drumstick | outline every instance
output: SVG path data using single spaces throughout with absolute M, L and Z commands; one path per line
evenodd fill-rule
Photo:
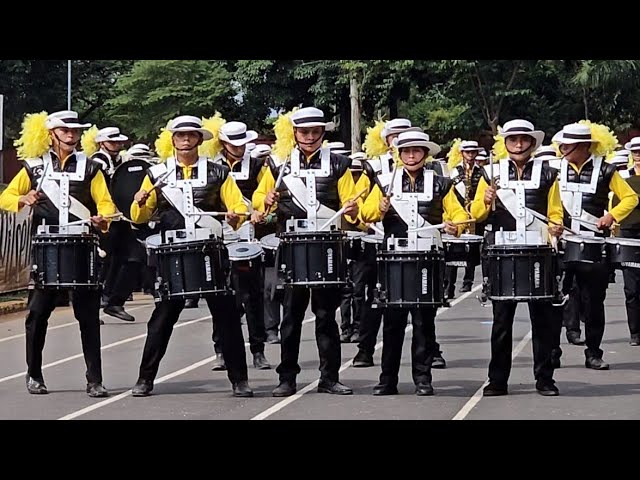
M 344 206 L 346 207 L 343 207 L 339 210 L 328 220 L 317 230 L 321 231 L 328 226 L 336 219 L 340 217 L 346 209 L 348 207 Z M 361 196 L 368 191 L 368 188 L 365 188 L 354 197 L 348 200 L 346 203 L 348 203 L 356 200 Z
M 446 226 L 446 223 L 440 223 L 442 224 L 430 225 L 426 226 L 415 229 L 409 229 L 406 231 L 411 232 L 416 232 L 438 228 L 436 229 L 442 228 Z M 468 224 L 477 222 L 476 221 L 476 219 L 470 219 L 468 220 L 452 222 L 450 223 L 455 226 Z
M 82 219 L 77 221 L 66 223 L 68 224 L 62 225 L 65 226 L 69 226 L 78 225 L 91 222 L 91 221 L 90 217 L 86 219 Z M 112 219 L 124 215 L 120 212 L 103 216 L 103 219 Z
M 576 235 L 580 234 L 566 227 L 561 223 L 556 223 L 558 222 L 553 221 L 546 216 L 528 207 L 524 208 L 529 211 L 533 216 L 539 219 L 547 222 L 557 226 L 561 226 L 567 231 L 572 234 Z
M 280 168 L 279 174 L 275 184 L 274 189 L 277 191 L 280 186 L 282 182 L 287 162 L 288 164 L 289 158 L 288 156 L 283 163 Z M 276 204 L 275 203 L 271 205 L 266 213 L 269 214 L 271 213 Z
M 493 162 L 493 155 L 492 151 L 490 151 L 489 158 L 489 163 L 491 176 L 490 177 L 491 189 L 495 189 L 494 167 Z M 493 213 L 496 209 L 495 199 L 494 197 L 491 204 L 491 209 Z
M 203 212 L 205 211 L 201 212 L 188 213 L 185 215 L 196 216 L 224 216 L 228 214 L 229 213 L 233 213 L 239 216 L 250 216 L 251 214 L 247 212 Z
M 398 167 L 397 161 L 396 163 L 394 158 L 394 167 L 389 185 L 387 187 L 385 196 L 389 198 L 392 195 L 393 191 L 393 187 Z
M 148 192 L 147 192 L 149 195 L 155 190 L 160 187 L 160 185 L 165 182 L 163 181 L 175 170 L 171 170 L 166 172 L 159 177 L 157 181 L 153 184 L 153 188 Z
M 369 228 L 373 229 L 376 233 L 380 233 L 379 234 L 384 236 L 384 231 L 379 228 L 374 225 L 376 224 L 370 223 L 372 224 L 367 224 L 368 228 Z
M 51 162 L 45 162 L 45 167 L 39 180 L 35 191 L 38 194 L 41 190 L 44 179 L 48 169 Z

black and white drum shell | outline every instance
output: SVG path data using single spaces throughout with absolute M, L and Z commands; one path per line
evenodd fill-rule
M 606 248 L 605 239 L 601 237 L 577 235 L 568 235 L 562 238 L 559 244 L 560 246 L 561 260 L 565 263 L 602 263 L 606 261 Z
M 363 256 L 363 246 L 362 241 L 363 237 L 367 236 L 366 232 L 356 231 L 346 231 L 347 239 L 347 261 L 356 261 L 360 260 Z
M 322 231 L 320 232 L 285 232 L 280 234 L 280 244 L 277 259 L 279 274 L 285 286 L 297 286 L 313 288 L 341 287 L 348 283 L 347 270 L 346 234 L 341 231 Z
M 374 294 L 374 302 L 372 306 L 386 308 L 411 308 L 423 306 L 437 307 L 444 304 L 444 252 L 440 250 L 434 250 L 429 252 L 415 251 L 401 251 L 386 250 L 377 252 L 378 267 L 377 272 L 378 284 Z
M 488 298 L 493 301 L 514 301 L 519 302 L 554 300 L 557 290 L 556 265 L 553 248 L 546 246 L 506 245 L 489 245 L 486 250 L 488 272 L 483 272 L 488 279 Z
M 34 235 L 32 243 L 32 254 L 33 264 L 31 273 L 35 288 L 40 289 L 96 289 L 100 287 L 98 276 L 98 268 L 97 264 L 98 256 L 98 237 L 92 233 L 72 234 L 48 234 Z
M 361 238 L 363 250 L 362 258 L 368 263 L 375 264 L 377 260 L 377 256 L 378 252 L 382 249 L 384 237 L 381 235 L 367 235 Z
M 479 265 L 481 260 L 481 252 L 483 237 L 481 236 L 469 234 L 463 234 L 459 237 L 447 234 L 443 234 L 442 239 L 444 250 L 445 260 L 446 266 L 467 267 L 473 267 Z
M 231 294 L 232 290 L 228 286 L 228 279 L 230 266 L 228 252 L 223 243 L 218 237 L 204 240 L 186 242 L 164 243 L 159 245 L 153 250 L 157 259 L 158 292 L 162 298 L 169 299 L 183 298 L 191 296 L 205 296 Z
M 269 268 L 275 266 L 276 256 L 277 251 L 280 243 L 280 239 L 276 235 L 274 232 L 261 238 L 260 242 L 264 252 L 264 265 Z
M 619 268 L 635 268 L 640 269 L 640 239 L 626 238 L 619 238 L 606 238 L 605 241 L 607 258 L 609 262 Z

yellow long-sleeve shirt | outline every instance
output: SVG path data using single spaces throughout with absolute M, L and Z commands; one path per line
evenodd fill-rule
M 144 179 L 140 188 L 148 192 L 151 192 L 145 204 L 141 206 L 134 200 L 131 205 L 130 210 L 131 219 L 136 223 L 147 223 L 157 208 L 157 190 L 153 190 L 153 183 L 147 174 Z M 223 183 L 220 189 L 220 197 L 227 210 L 239 213 L 244 213 L 248 212 L 247 205 L 244 203 L 242 194 L 234 179 L 229 174 Z M 183 172 L 183 178 L 190 178 L 193 168 L 192 164 L 188 166 L 177 164 L 177 168 L 181 168 Z M 241 216 L 236 227 L 237 228 L 246 220 L 246 216 Z
M 377 184 L 376 184 L 361 208 L 359 217 L 364 222 L 377 222 L 383 219 L 383 215 L 379 207 L 380 202 L 384 195 Z M 443 210 L 443 221 L 449 220 L 455 222 L 467 220 L 469 218 L 466 212 L 458 200 L 452 187 L 442 200 Z M 465 225 L 458 225 L 458 236 L 464 231 Z M 402 171 L 397 171 L 399 175 L 403 173 Z
M 19 212 L 19 202 L 20 197 L 30 192 L 34 187 L 28 174 L 26 168 L 23 168 L 10 183 L 3 193 L 0 196 L 0 209 L 12 212 Z M 102 171 L 98 171 L 92 180 L 90 185 L 91 191 L 91 196 L 96 205 L 98 214 L 104 216 L 114 214 L 117 210 L 111 197 Z M 61 162 L 63 166 L 65 162 Z
M 564 211 L 561 199 L 558 181 L 556 180 L 549 190 L 547 197 L 547 211 L 546 215 L 551 221 L 557 224 L 562 224 Z M 483 176 L 479 181 L 477 190 L 470 209 L 471 216 L 478 221 L 485 221 L 491 210 L 491 206 L 484 203 L 485 190 L 489 187 Z M 548 226 L 554 225 L 550 222 Z
M 266 212 L 264 201 L 268 193 L 275 188 L 276 181 L 272 174 L 271 169 L 267 169 L 264 174 L 257 188 L 252 197 L 252 204 L 254 209 L 262 212 Z M 338 179 L 337 186 L 340 202 L 342 207 L 348 201 L 352 199 L 357 193 L 351 170 L 347 169 L 345 173 Z M 358 220 L 345 215 L 345 218 L 351 223 L 357 223 Z

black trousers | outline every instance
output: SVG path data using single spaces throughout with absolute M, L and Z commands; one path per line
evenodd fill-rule
M 513 324 L 517 302 L 507 301 L 495 301 L 493 305 L 493 323 L 491 337 L 491 358 L 489 366 L 489 381 L 497 385 L 506 387 L 509 379 L 512 363 Z M 532 336 L 534 367 L 534 379 L 544 381 L 551 381 L 554 370 L 551 363 L 551 355 L 554 338 L 553 322 L 558 318 L 553 316 L 553 308 L 550 302 L 528 302 L 532 330 Z
M 454 266 L 445 266 L 445 291 L 449 291 L 453 292 L 455 288 L 455 284 L 457 279 L 457 275 L 458 267 Z M 468 266 L 463 268 L 465 271 L 463 279 L 463 286 L 467 286 L 471 287 L 473 284 L 475 273 L 475 266 Z
M 374 355 L 376 342 L 382 319 L 383 310 L 378 308 L 371 308 L 374 297 L 374 291 L 377 280 L 377 265 L 374 257 L 373 261 L 369 260 L 362 260 L 360 269 L 358 269 L 362 276 L 365 287 L 365 297 L 359 320 L 359 338 L 358 349 L 363 352 L 369 355 Z
M 347 332 L 359 332 L 360 323 L 365 301 L 366 277 L 365 279 L 366 269 L 364 261 L 354 261 L 349 263 L 351 285 L 346 286 L 342 291 L 342 300 L 340 305 L 341 319 L 341 330 L 343 333 Z
M 220 337 L 221 350 L 224 356 L 229 380 L 233 383 L 248 379 L 246 358 L 240 320 L 233 295 L 219 295 L 205 298 L 210 310 L 216 313 L 214 317 Z M 139 378 L 143 380 L 152 381 L 156 378 L 160 362 L 165 354 L 174 327 L 185 304 L 184 298 L 175 300 L 161 300 L 157 305 L 152 314 L 147 327 L 148 332 L 139 369 Z
M 104 280 L 104 295 L 109 306 L 123 306 L 129 296 L 140 283 L 143 275 L 143 271 L 146 261 L 146 253 L 144 247 L 136 238 L 128 223 L 121 221 L 112 224 L 108 233 L 108 242 L 110 247 L 105 265 L 107 270 Z
M 86 378 L 89 383 L 102 383 L 100 326 L 99 322 L 100 290 L 77 290 L 72 292 L 72 302 L 75 318 L 79 321 L 82 349 L 86 366 Z M 48 320 L 55 306 L 58 290 L 35 289 L 30 290 L 28 304 L 29 312 L 26 318 L 25 326 L 27 371 L 30 376 L 36 379 L 42 379 L 42 356 L 48 324 Z
M 264 268 L 250 270 L 237 267 L 232 270 L 231 277 L 232 285 L 236 293 L 236 306 L 238 310 L 238 317 L 241 318 L 243 309 L 246 315 L 249 337 L 250 349 L 251 353 L 264 352 L 264 344 L 266 337 L 264 318 L 264 310 L 262 302 L 264 294 Z M 216 318 L 217 312 L 212 310 L 213 324 L 212 338 L 214 342 L 214 349 L 217 354 L 222 352 Z
M 309 289 L 297 287 L 285 287 L 284 300 L 284 313 L 281 328 L 281 361 L 276 370 L 279 375 L 280 381 L 295 381 L 296 376 L 301 370 L 298 363 L 302 324 L 307 307 L 311 299 L 311 309 L 315 316 L 315 333 L 320 362 L 319 368 L 321 381 L 328 382 L 337 382 L 339 378 L 339 373 L 341 354 L 338 326 L 335 313 L 340 301 L 340 289 L 335 287 L 327 288 Z
M 624 287 L 626 311 L 630 335 L 640 335 L 640 269 L 624 267 L 623 269 Z
M 263 295 L 264 303 L 264 322 L 266 332 L 270 332 L 277 335 L 280 329 L 281 315 L 281 306 L 283 301 L 284 291 L 276 288 L 278 281 L 277 271 L 275 267 L 266 267 L 264 273 L 264 291 Z
M 398 309 L 394 308 L 386 309 L 384 316 L 382 361 L 381 365 L 380 384 L 391 386 L 397 386 L 402 351 L 408 314 L 411 313 L 413 329 L 411 348 L 412 378 L 415 384 L 431 383 L 432 378 L 431 371 L 431 366 L 434 356 L 439 354 L 439 346 L 436 341 L 435 324 L 436 308 L 430 307 L 423 307 L 410 309 Z

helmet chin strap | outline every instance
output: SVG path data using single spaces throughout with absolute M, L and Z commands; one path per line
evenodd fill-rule
M 72 146 L 75 147 L 79 142 L 79 140 L 78 140 L 74 142 L 67 142 L 63 140 L 53 131 L 53 134 L 60 144 L 61 143 L 62 143 L 68 146 Z
M 225 147 L 223 145 L 223 149 L 225 158 L 227 158 L 231 157 L 237 161 L 238 161 L 244 157 L 244 153 L 241 155 L 236 155 L 234 154 L 229 150 Z

